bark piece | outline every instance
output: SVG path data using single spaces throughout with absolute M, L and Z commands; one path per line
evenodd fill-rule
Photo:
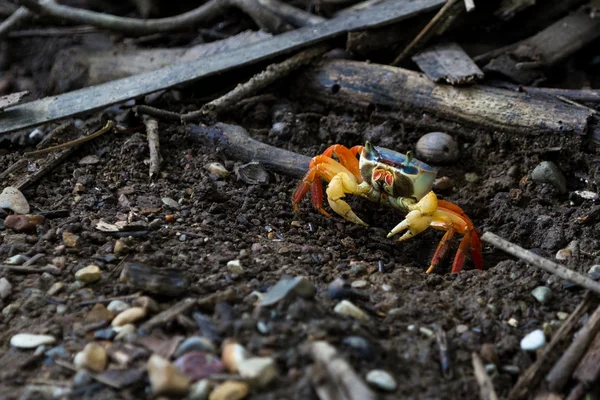
M 458 44 L 454 43 L 448 43 L 446 44 L 440 44 L 429 48 L 412 57 L 412 59 L 427 76 L 435 82 L 440 82 L 445 81 L 452 85 L 458 85 L 469 84 L 484 77 L 483 73 L 480 69 Z

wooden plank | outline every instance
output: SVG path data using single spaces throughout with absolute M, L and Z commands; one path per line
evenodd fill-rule
M 417 1 L 392 0 L 359 12 L 341 16 L 317 25 L 309 26 L 288 32 L 243 48 L 199 60 L 173 65 L 154 71 L 59 95 L 45 98 L 6 109 L 0 117 L 0 133 L 6 133 L 34 126 L 102 108 L 150 93 L 199 80 L 225 71 L 295 51 L 354 30 L 376 27 L 406 19 L 417 14 L 438 8 L 446 1 L 442 0 L 421 0 Z
M 484 75 L 480 69 L 458 44 L 454 43 L 443 43 L 428 48 L 412 57 L 412 59 L 427 76 L 434 82 L 446 82 L 452 85 L 458 85 L 471 84 L 478 80 L 483 79 Z

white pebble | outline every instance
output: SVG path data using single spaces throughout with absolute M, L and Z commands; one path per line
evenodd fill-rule
M 95 265 L 90 265 L 79 270 L 75 273 L 75 277 L 77 281 L 84 283 L 90 283 L 98 281 L 101 277 L 101 271 L 99 267 Z
M 10 341 L 11 345 L 18 348 L 29 349 L 35 348 L 41 345 L 53 344 L 56 340 L 53 336 L 47 335 L 30 334 L 26 333 L 21 333 L 13 336 Z
M 107 309 L 112 312 L 116 314 L 120 313 L 131 307 L 126 302 L 119 300 L 113 300 L 108 304 Z
M 335 312 L 343 316 L 348 316 L 360 321 L 368 321 L 369 319 L 366 313 L 349 301 L 343 300 L 335 306 L 334 311 Z
M 520 345 L 522 350 L 530 351 L 534 351 L 546 344 L 546 340 L 545 335 L 543 331 L 538 329 L 528 334 L 521 340 Z
M 371 370 L 366 377 L 366 381 L 370 384 L 382 390 L 387 391 L 395 391 L 397 387 L 397 383 L 393 377 L 387 372 L 383 370 Z
M 277 371 L 275 361 L 269 357 L 253 357 L 246 359 L 239 363 L 238 368 L 240 374 L 243 378 L 248 379 L 251 383 L 261 387 L 268 385 L 277 375 Z
M 12 286 L 9 281 L 6 278 L 2 277 L 4 278 L 0 278 L 0 299 L 4 300 L 6 298 L 10 295 L 12 290 Z
M 18 214 L 28 214 L 30 211 L 30 207 L 25 197 L 17 188 L 8 186 L 0 194 L 0 208 L 9 209 Z

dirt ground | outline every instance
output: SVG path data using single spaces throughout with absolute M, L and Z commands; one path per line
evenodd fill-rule
M 16 233 L 8 229 L 0 230 L 0 260 L 19 254 L 27 256 L 44 255 L 35 265 L 46 265 L 59 256 L 67 258 L 58 275 L 0 273 L 12 283 L 12 294 L 0 302 L 0 363 L 5 366 L 0 372 L 0 399 L 52 398 L 52 394 L 33 390 L 42 387 L 71 387 L 74 373 L 56 364 L 52 358 L 9 346 L 9 338 L 20 332 L 53 334 L 68 353 L 67 362 L 92 339 L 93 331 L 82 334 L 81 327 L 95 300 L 130 295 L 138 291 L 117 279 L 126 261 L 179 271 L 191 281 L 187 292 L 176 297 L 150 295 L 165 309 L 185 297 L 201 297 L 235 288 L 236 298 L 205 312 L 217 329 L 217 343 L 232 337 L 254 354 L 274 357 L 280 374 L 268 388 L 252 389 L 250 399 L 317 399 L 305 369 L 313 362 L 305 347 L 313 340 L 325 340 L 335 346 L 363 378 L 372 369 L 388 370 L 399 385 L 387 398 L 434 399 L 476 399 L 480 389 L 474 377 L 470 354 L 491 343 L 497 355 L 487 353 L 490 376 L 499 395 L 505 397 L 520 375 L 536 358 L 535 353 L 521 350 L 519 341 L 534 329 L 543 329 L 550 339 L 562 322 L 556 313 L 570 313 L 581 300 L 584 292 L 484 244 L 485 271 L 474 270 L 471 260 L 460 274 L 448 273 L 457 238 L 443 264 L 431 275 L 424 274 L 442 233 L 432 230 L 401 244 L 384 236 L 403 218 L 400 214 L 356 198 L 349 201 L 370 227 L 356 226 L 336 216 L 327 218 L 313 210 L 307 198 L 301 205 L 301 213 L 295 216 L 290 200 L 299 180 L 272 174 L 267 185 L 248 185 L 236 177 L 235 168 L 242 164 L 190 139 L 184 127 L 159 120 L 162 166 L 158 178 L 148 178 L 148 145 L 144 132 L 111 133 L 83 146 L 38 183 L 23 192 L 34 212 L 68 210 L 68 214 L 48 218 L 35 234 Z M 573 197 L 574 190 L 597 190 L 598 159 L 595 146 L 571 134 L 528 136 L 461 128 L 453 134 L 461 149 L 459 161 L 439 166 L 439 175 L 452 178 L 455 188 L 438 192 L 439 197 L 462 206 L 481 232 L 490 231 L 550 259 L 574 240 L 578 240 L 579 252 L 566 263 L 584 275 L 593 264 L 598 264 L 599 224 L 579 224 L 576 219 L 590 211 L 595 203 Z M 403 152 L 414 148 L 418 138 L 429 131 L 394 120 L 381 121 L 365 113 L 345 113 L 299 99 L 282 84 L 273 90 L 275 101 L 259 102 L 223 116 L 223 121 L 243 126 L 258 140 L 309 156 L 318 154 L 331 144 L 362 145 L 365 140 Z M 256 312 L 254 292 L 265 292 L 285 275 L 306 277 L 318 288 L 315 298 L 285 300 L 272 309 Z M 109 399 L 150 398 L 145 377 L 137 384 L 120 391 L 92 382 L 74 388 L 70 398 Z M 332 299 L 327 287 L 339 277 L 350 283 L 363 279 L 367 286 L 340 293 L 368 313 L 368 322 L 359 322 L 332 311 L 340 298 Z M 139 224 L 147 236 L 122 238 L 127 250 L 114 255 L 115 237 L 93 228 L 99 219 L 111 223 L 125 220 Z M 531 171 L 542 161 L 554 161 L 565 174 L 569 193 L 563 195 L 550 185 L 532 182 Z M 276 108 L 288 103 L 295 112 L 290 138 L 281 139 L 269 134 Z M 76 271 L 90 264 L 101 266 L 102 280 L 83 287 L 73 286 Z M 163 338 L 198 333 L 193 328 L 173 321 L 153 332 Z M 11 146 L 1 150 L 0 172 L 19 159 L 26 147 Z M 450 367 L 443 372 L 436 332 L 446 331 Z M 537 285 L 550 288 L 554 296 L 547 304 L 540 304 L 530 293 Z M 78 234 L 81 243 L 73 249 L 62 246 L 62 232 Z M 208 172 L 207 164 L 221 162 L 230 173 L 225 179 Z M 180 111 L 169 93 L 154 106 Z M 244 272 L 231 274 L 226 263 L 238 259 Z M 46 293 L 57 282 L 64 282 L 65 289 L 51 296 Z M 91 154 L 99 157 L 98 164 L 80 165 L 80 161 Z M 170 208 L 161 201 L 165 196 L 178 202 L 180 209 Z M 146 355 L 128 367 L 144 369 Z M 347 337 L 364 337 L 351 347 Z M 106 115 L 121 115 L 126 111 L 111 109 Z M 73 193 L 78 183 L 84 187 L 80 193 Z

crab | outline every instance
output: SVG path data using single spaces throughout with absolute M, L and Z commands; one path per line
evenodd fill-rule
M 439 264 L 449 247 L 450 241 L 456 233 L 463 236 L 453 261 L 452 272 L 457 274 L 463 268 L 469 248 L 476 269 L 483 269 L 482 245 L 479 234 L 473 223 L 460 207 L 450 202 L 439 199 L 431 189 L 437 171 L 425 163 L 414 158 L 411 152 L 404 154 L 385 148 L 374 146 L 367 141 L 365 145 L 348 148 L 339 144 L 332 145 L 321 154 L 311 159 L 308 171 L 299 185 L 293 196 L 294 211 L 299 212 L 299 204 L 310 189 L 314 207 L 325 216 L 331 216 L 323 207 L 323 192 L 322 179 L 329 183 L 326 190 L 328 203 L 333 211 L 347 220 L 357 224 L 369 226 L 358 217 L 343 198 L 348 194 L 358 195 L 371 201 L 381 203 L 406 213 L 405 218 L 388 233 L 388 239 L 406 230 L 398 241 L 402 241 L 412 238 L 430 227 L 445 232 L 433 256 L 427 274 L 431 273 Z

